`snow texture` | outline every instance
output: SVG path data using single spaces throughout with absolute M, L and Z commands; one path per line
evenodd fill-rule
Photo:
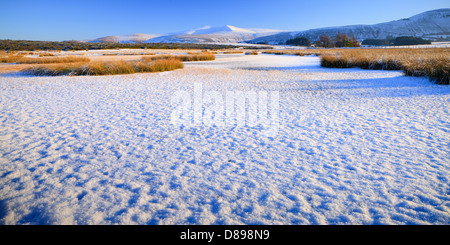
M 0 224 L 300 224 L 450 224 L 450 116 L 449 111 L 450 87 L 433 84 L 428 79 L 407 77 L 396 71 L 372 71 L 357 69 L 321 69 L 318 57 L 259 55 L 219 55 L 215 61 L 188 63 L 185 69 L 162 73 L 87 77 L 29 77 L 19 74 L 0 76 Z M 262 136 L 259 127 L 204 126 L 176 127 L 170 124 L 170 115 L 174 108 L 170 97 L 178 90 L 192 92 L 195 83 L 202 83 L 203 90 L 228 91 L 280 91 L 280 128 L 278 134 L 270 138 Z

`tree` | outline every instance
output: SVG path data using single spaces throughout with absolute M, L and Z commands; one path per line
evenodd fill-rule
M 316 45 L 321 47 L 330 48 L 334 47 L 334 44 L 331 39 L 328 35 L 320 35 L 319 39 L 316 43 Z
M 339 31 L 336 36 L 335 45 L 337 47 L 342 47 L 344 46 L 344 42 L 343 35 L 342 37 Z
M 338 33 L 335 40 L 335 46 L 338 47 L 359 47 L 360 45 L 355 36 L 353 35 L 350 37 L 345 33 L 342 34 Z
M 352 47 L 360 47 L 360 44 L 354 35 L 353 34 L 350 38 L 349 42 L 349 46 Z

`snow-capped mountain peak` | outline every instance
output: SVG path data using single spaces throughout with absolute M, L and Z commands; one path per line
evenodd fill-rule
M 252 28 L 242 28 L 230 25 L 224 25 L 215 27 L 209 26 L 205 26 L 193 29 L 170 33 L 162 35 L 146 34 L 134 34 L 126 36 L 110 36 L 91 40 L 91 42 L 121 42 L 119 43 L 136 42 L 161 43 L 179 43 L 183 42 L 190 43 L 202 42 L 223 43 L 237 43 L 251 40 L 259 37 L 263 37 L 269 35 L 273 35 L 282 32 L 281 30 Z
M 160 36 L 161 35 L 151 34 L 140 34 L 136 33 L 136 34 L 120 36 L 109 36 L 98 38 L 93 40 L 89 40 L 89 42 L 100 42 L 119 43 L 140 43 L 150 39 L 153 38 Z
M 217 43 L 221 42 L 230 43 L 236 43 L 251 40 L 255 38 L 270 35 L 276 34 L 281 32 L 281 30 L 261 29 L 249 29 L 237 27 L 230 25 L 225 25 L 216 27 L 206 26 L 190 30 L 174 33 L 159 37 L 148 40 L 147 42 L 156 43 L 186 42 L 190 43 L 201 42 L 210 42 Z
M 256 33 L 258 32 L 253 30 L 241 28 L 229 25 L 223 25 L 225 26 L 214 27 L 210 26 L 206 26 L 198 28 L 180 32 L 174 33 L 169 34 L 172 35 L 198 35 L 219 34 L 232 33 L 230 32 L 241 33 Z
M 305 37 L 313 41 L 318 39 L 320 35 L 336 36 L 337 33 L 343 33 L 354 36 L 359 40 L 370 39 L 380 39 L 389 37 L 408 36 L 413 36 L 431 39 L 446 39 L 450 38 L 450 8 L 445 8 L 424 12 L 411 17 L 393 21 L 371 25 L 352 25 L 346 26 L 321 28 L 303 31 L 298 31 L 292 32 L 279 30 L 250 28 L 242 28 L 230 25 L 226 25 L 214 27 L 210 26 L 205 26 L 193 29 L 161 35 L 141 34 L 135 34 L 127 36 L 112 36 L 91 40 L 98 42 L 137 42 L 160 43 L 238 43 L 242 42 L 280 44 L 285 44 L 286 41 L 295 37 Z

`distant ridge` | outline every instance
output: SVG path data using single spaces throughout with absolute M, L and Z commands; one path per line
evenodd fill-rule
M 206 43 L 236 43 L 248 41 L 256 38 L 276 34 L 282 32 L 281 30 L 263 29 L 249 29 L 241 28 L 229 25 L 224 25 L 226 26 L 214 27 L 207 26 L 195 29 L 159 37 L 153 38 L 145 42 L 156 43 Z
M 284 44 L 286 41 L 295 37 L 305 37 L 313 41 L 318 40 L 320 35 L 327 35 L 332 37 L 336 36 L 338 32 L 353 35 L 359 40 L 372 39 L 383 39 L 388 37 L 411 36 L 419 37 L 432 40 L 436 40 L 440 38 L 445 39 L 450 39 L 450 8 L 445 8 L 443 9 L 431 10 L 408 18 L 372 25 L 355 25 L 335 27 L 319 28 L 305 31 L 289 32 L 285 32 L 263 37 L 253 39 L 249 42 L 254 43 L 262 42 L 272 44 Z
M 288 40 L 297 37 L 305 37 L 313 41 L 317 40 L 320 35 L 336 36 L 338 32 L 355 36 L 358 40 L 373 39 L 383 39 L 388 37 L 409 36 L 419 37 L 433 41 L 441 39 L 446 40 L 450 40 L 450 8 L 445 8 L 428 11 L 408 18 L 382 23 L 371 25 L 354 25 L 313 29 L 304 31 L 286 31 L 270 29 L 243 28 L 227 25 L 216 27 L 206 26 L 194 29 L 160 35 L 154 34 L 134 34 L 126 36 L 108 36 L 87 41 L 89 42 L 104 42 L 127 43 L 240 43 L 244 42 L 253 43 L 284 44 Z
M 121 36 L 109 36 L 86 41 L 89 42 L 100 42 L 119 43 L 141 43 L 146 41 L 152 38 L 158 37 L 160 35 L 152 34 L 131 34 L 133 35 Z
M 138 42 L 155 43 L 238 43 L 251 40 L 260 37 L 276 34 L 282 32 L 282 30 L 252 28 L 248 29 L 228 25 L 216 27 L 206 26 L 194 29 L 162 35 L 150 34 L 134 34 L 126 36 L 110 36 L 89 40 L 87 42 L 102 42 L 125 43 L 134 43 Z

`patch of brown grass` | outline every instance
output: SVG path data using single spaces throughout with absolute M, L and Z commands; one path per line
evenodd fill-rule
M 56 56 L 54 54 L 50 53 L 41 53 L 40 52 L 39 57 L 51 57 Z
M 0 63 L 14 63 L 18 62 L 22 57 L 23 59 L 23 56 L 15 55 L 7 55 L 9 56 L 4 56 L 0 57 Z
M 89 62 L 90 60 L 89 58 L 80 56 L 81 57 L 75 56 L 70 56 L 52 57 L 54 56 L 48 57 L 41 57 L 37 58 L 33 57 L 25 57 L 22 55 L 7 55 L 9 56 L 0 57 L 0 63 L 8 63 L 29 64 L 40 64 L 61 63 L 66 63 L 85 62 Z
M 292 50 L 267 50 L 263 52 L 267 54 L 286 55 L 297 55 L 301 56 L 310 55 L 316 55 L 321 56 L 321 64 L 323 67 L 338 68 L 347 68 L 358 67 L 363 69 L 384 70 L 403 70 L 406 75 L 413 76 L 426 76 L 440 84 L 449 84 L 450 62 L 450 48 L 391 48 L 389 49 L 314 49 Z
M 414 60 L 407 62 L 403 62 L 402 69 L 406 75 L 411 76 L 426 76 L 440 84 L 445 84 L 450 85 L 450 57 L 443 58 L 445 57 L 437 57 L 435 58 L 431 58 L 424 60 Z
M 217 53 L 226 54 L 241 54 L 245 52 L 242 50 L 226 50 L 224 51 L 217 51 Z
M 177 59 L 163 59 L 165 60 L 143 61 L 126 61 L 102 62 L 78 63 L 63 64 L 38 66 L 23 70 L 23 72 L 34 75 L 43 76 L 54 76 L 69 75 L 73 76 L 90 75 L 111 75 L 128 74 L 150 72 L 158 72 L 169 71 L 177 69 L 182 69 L 183 65 L 181 61 Z
M 322 54 L 321 59 L 321 65 L 324 67 L 345 68 L 358 67 L 363 69 L 384 70 L 403 70 L 406 75 L 413 76 L 426 76 L 440 84 L 449 84 L 450 78 L 450 48 L 423 48 L 421 49 L 357 49 L 341 50 L 335 54 Z
M 88 62 L 91 60 L 87 57 L 79 56 L 62 56 L 58 57 L 42 57 L 38 58 L 26 57 L 20 58 L 17 62 L 17 63 L 22 64 L 40 64 L 61 63 L 73 63 L 84 62 Z
M 253 51 L 249 52 L 246 52 L 245 55 L 258 55 L 259 54 L 258 51 Z
M 215 56 L 213 53 L 207 52 L 203 52 L 199 53 L 195 53 L 184 55 L 158 55 L 147 57 L 142 57 L 142 60 L 147 61 L 159 60 L 170 59 L 177 59 L 183 62 L 198 61 L 204 61 L 215 60 Z
M 339 49 L 302 49 L 298 50 L 266 50 L 262 52 L 265 54 L 285 55 L 296 55 L 300 56 L 315 55 L 332 54 L 334 54 L 338 53 Z

